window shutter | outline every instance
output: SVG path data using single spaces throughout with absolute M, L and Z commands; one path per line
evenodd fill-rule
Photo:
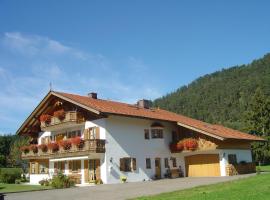
M 120 171 L 125 171 L 125 167 L 124 158 L 120 158 Z
M 89 139 L 89 129 L 85 129 L 83 133 L 84 135 L 84 139 Z
M 95 139 L 100 139 L 100 127 L 96 127 L 95 130 L 96 132 Z
M 132 158 L 132 170 L 135 171 L 136 171 L 136 158 Z
M 35 164 L 35 174 L 38 174 L 39 172 L 39 165 L 37 161 Z
M 29 162 L 30 167 L 29 168 L 30 170 L 30 174 L 32 174 L 32 162 Z

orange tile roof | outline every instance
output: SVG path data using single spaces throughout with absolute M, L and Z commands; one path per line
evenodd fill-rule
M 235 130 L 218 125 L 214 125 L 207 123 L 194 119 L 158 108 L 152 109 L 139 108 L 138 106 L 125 103 L 99 99 L 94 99 L 87 96 L 83 96 L 74 94 L 70 94 L 61 92 L 54 92 L 57 94 L 64 97 L 83 105 L 96 110 L 102 113 L 109 114 L 123 115 L 128 116 L 146 118 L 158 120 L 162 120 L 174 122 L 178 122 L 186 125 L 206 132 L 226 139 L 233 139 L 256 140 L 265 140 L 261 138 L 253 135 L 252 135 Z

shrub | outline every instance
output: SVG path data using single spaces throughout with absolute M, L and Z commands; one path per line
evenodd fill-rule
M 190 138 L 186 138 L 188 139 L 183 140 L 183 143 L 186 150 L 192 150 L 192 151 L 197 149 L 198 145 L 198 143 L 196 139 Z
M 127 181 L 127 177 L 125 176 L 120 176 L 120 179 L 122 183 L 125 183 Z
M 39 150 L 40 148 L 42 152 L 47 152 L 48 150 L 48 146 L 45 144 L 41 144 L 38 146 Z
M 58 144 L 62 147 L 63 147 L 64 150 L 69 150 L 71 147 L 71 141 L 69 140 L 62 140 L 58 142 L 60 143 Z
M 75 185 L 75 182 L 73 181 L 67 176 L 61 173 L 58 173 L 56 177 L 55 175 L 52 180 L 51 184 L 53 188 L 67 188 L 71 187 Z
M 44 122 L 48 124 L 49 123 L 51 122 L 51 116 L 47 114 L 42 114 L 40 117 L 40 122 Z
M 71 138 L 71 142 L 72 144 L 77 146 L 78 148 L 82 148 L 84 144 L 84 140 L 82 139 L 80 139 L 82 138 L 78 136 L 78 137 Z
M 49 186 L 50 185 L 50 181 L 48 179 L 44 179 L 40 181 L 39 180 L 39 184 L 42 186 Z
M 15 184 L 20 184 L 21 183 L 21 179 L 15 179 Z
M 29 145 L 31 146 L 29 147 L 31 151 L 32 149 L 33 153 L 38 153 L 38 146 L 34 144 L 32 144 L 33 145 Z
M 16 178 L 17 179 L 20 179 L 21 178 L 22 170 L 21 168 L 1 168 L 0 173 L 0 182 L 5 183 L 15 183 Z
M 21 149 L 20 150 L 26 154 L 29 153 L 30 149 L 29 146 L 23 146 L 19 148 Z
M 48 148 L 52 150 L 52 152 L 57 152 L 59 149 L 59 145 L 55 142 L 51 143 L 49 143 L 48 146 Z
M 95 184 L 99 185 L 104 183 L 103 182 L 101 179 L 97 179 L 96 181 L 95 179 Z
M 53 116 L 58 118 L 60 120 L 64 120 L 65 118 L 65 113 L 64 109 L 60 109 L 60 110 L 54 112 L 53 115 Z

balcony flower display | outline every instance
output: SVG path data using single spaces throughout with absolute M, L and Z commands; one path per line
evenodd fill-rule
M 63 147 L 64 150 L 69 150 L 70 149 L 72 145 L 70 140 L 62 140 L 58 142 L 60 143 L 58 144 L 62 147 Z
M 49 143 L 48 146 L 49 149 L 53 151 L 51 152 L 57 152 L 59 149 L 59 145 L 55 142 L 51 143 Z
M 171 145 L 170 143 L 170 148 L 171 152 L 177 152 L 177 144 L 172 143 Z
M 38 153 L 38 146 L 34 144 L 32 144 L 33 145 L 29 145 L 31 146 L 29 147 L 31 151 L 32 149 L 33 153 Z
M 183 141 L 178 141 L 176 145 L 177 152 L 178 151 L 183 151 L 184 149 L 184 145 Z
M 189 150 L 193 151 L 197 149 L 198 145 L 198 143 L 196 139 L 192 138 L 186 138 L 188 139 L 184 139 L 183 142 L 185 150 Z
M 47 114 L 42 114 L 40 117 L 40 122 L 46 122 L 44 123 L 49 124 L 51 121 L 51 116 Z
M 42 144 L 38 146 L 39 150 L 40 148 L 42 152 L 47 152 L 48 150 L 48 146 L 46 144 Z
M 30 149 L 29 150 L 29 146 L 24 146 L 20 147 L 20 150 L 26 154 L 29 153 Z
M 84 140 L 80 137 L 79 136 L 77 137 L 71 138 L 71 142 L 72 144 L 77 146 L 77 148 L 82 148 L 84 144 Z
M 65 119 L 65 113 L 64 109 L 62 109 L 55 111 L 53 114 L 53 116 L 58 118 L 58 119 L 62 121 L 63 120 Z

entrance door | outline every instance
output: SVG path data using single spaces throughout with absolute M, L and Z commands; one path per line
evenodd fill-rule
M 90 159 L 89 162 L 89 181 L 98 180 L 100 179 L 100 159 Z
M 161 177 L 161 167 L 160 158 L 155 158 L 155 177 L 158 179 L 162 178 Z

